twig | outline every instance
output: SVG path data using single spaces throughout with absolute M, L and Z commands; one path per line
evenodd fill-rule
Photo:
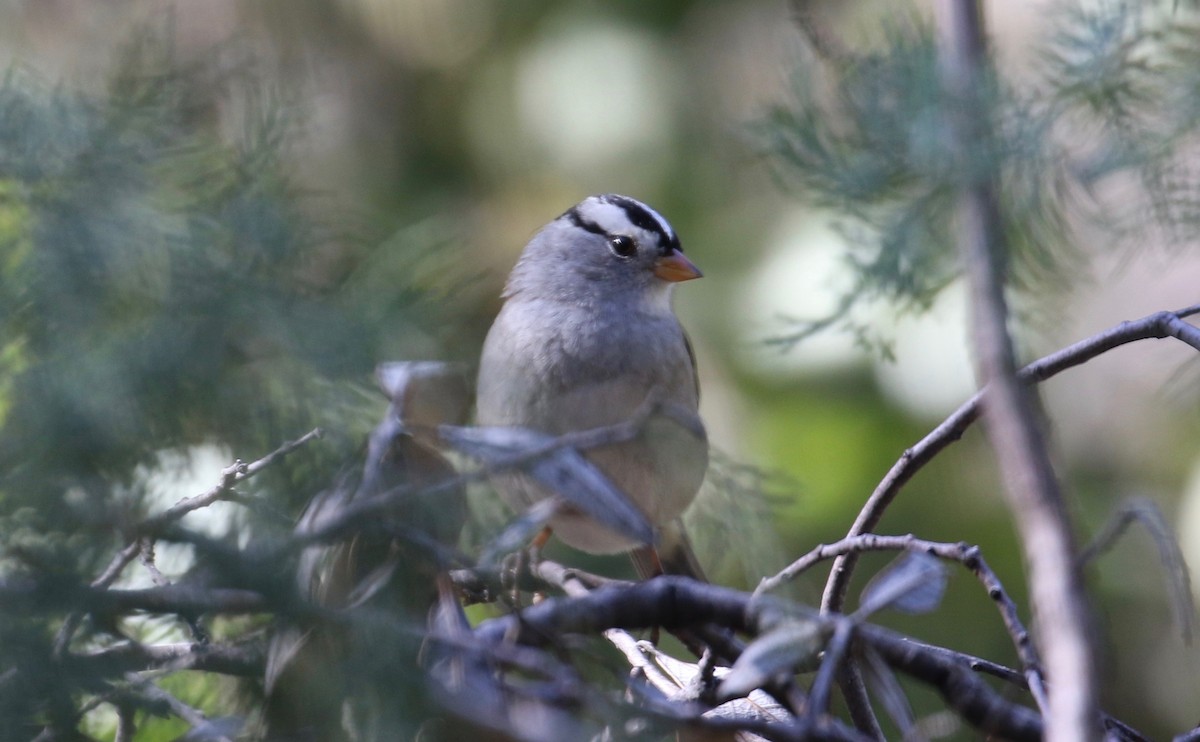
M 136 559 L 141 550 L 140 539 L 134 539 L 127 544 L 113 559 L 97 578 L 90 583 L 94 587 L 106 587 L 112 584 L 122 572 L 126 566 Z
M 481 481 L 498 473 L 523 466 L 565 448 L 572 448 L 581 451 L 631 440 L 639 435 L 650 417 L 655 414 L 662 414 L 683 425 L 691 424 L 687 418 L 678 414 L 672 405 L 665 405 L 650 399 L 629 419 L 610 425 L 591 429 L 569 432 L 555 437 L 542 444 L 500 457 L 470 471 L 459 473 L 442 481 L 420 486 L 398 486 L 378 495 L 348 503 L 334 515 L 322 521 L 320 525 L 294 537 L 294 545 L 301 546 L 335 540 L 355 531 L 374 520 L 379 513 L 419 493 L 426 496 L 452 490 L 474 482 Z M 416 430 L 419 438 L 430 431 Z M 447 431 L 443 431 L 438 437 L 441 443 Z M 448 431 L 454 426 L 441 426 Z
M 855 662 L 847 661 L 840 666 L 838 677 L 839 686 L 851 718 L 856 728 L 868 734 L 874 739 L 880 741 L 885 739 L 877 717 L 871 705 L 863 678 Z
M 298 439 L 285 443 L 274 451 L 249 465 L 239 461 L 222 471 L 220 482 L 205 493 L 182 499 L 170 508 L 155 516 L 148 517 L 131 529 L 132 537 L 125 547 L 118 552 L 102 572 L 91 583 L 92 588 L 105 588 L 113 584 L 127 566 L 142 553 L 144 546 L 141 538 L 153 536 L 166 526 L 179 520 L 188 513 L 216 502 L 231 491 L 234 485 L 253 476 L 297 448 L 321 436 L 321 429 L 314 429 Z M 66 618 L 55 639 L 55 654 L 60 655 L 65 652 L 79 625 L 81 618 L 80 614 L 72 614 Z
M 1128 321 L 1069 346 L 1025 366 L 1019 374 L 1020 381 L 1029 384 L 1041 382 L 1123 345 L 1142 340 L 1175 337 L 1200 351 L 1200 329 L 1182 320 L 1200 313 L 1200 303 L 1174 312 L 1159 312 L 1134 321 Z M 961 438 L 964 433 L 979 417 L 983 401 L 991 391 L 986 387 L 974 395 L 921 440 L 903 453 L 872 492 L 848 532 L 846 537 L 852 537 L 872 531 L 903 486 L 922 468 L 944 449 Z M 836 612 L 841 610 L 858 555 L 852 552 L 836 558 L 826 584 L 821 608 Z
M 322 435 L 320 429 L 314 429 L 298 439 L 285 443 L 274 451 L 254 462 L 247 464 L 239 460 L 222 471 L 220 481 L 209 490 L 198 495 L 183 498 L 165 511 L 145 519 L 131 528 L 131 533 L 140 536 L 152 536 L 166 526 L 179 520 L 189 513 L 223 499 L 235 485 L 252 477 L 279 459 Z M 142 548 L 139 538 L 133 538 L 129 543 L 91 584 L 92 587 L 106 587 L 112 584 L 127 565 L 137 558 Z
M 835 679 L 849 648 L 855 626 L 851 620 L 843 618 L 837 621 L 832 635 L 828 642 L 819 668 L 809 693 L 809 702 L 805 716 L 809 724 L 826 712 Z
M 1149 499 L 1139 497 L 1124 503 L 1109 521 L 1106 526 L 1080 554 L 1079 563 L 1084 566 L 1112 547 L 1132 522 L 1139 522 L 1146 528 L 1159 553 L 1159 557 L 1167 576 L 1168 591 L 1184 643 L 1191 644 L 1194 604 L 1188 567 L 1177 541 L 1158 507 Z
M 222 471 L 221 481 L 208 491 L 195 496 L 184 498 L 168 509 L 144 520 L 134 528 L 134 532 L 140 535 L 153 535 L 166 525 L 177 521 L 189 513 L 208 506 L 222 499 L 232 490 L 235 485 L 252 477 L 283 457 L 310 441 L 321 437 L 322 433 L 320 429 L 314 429 L 295 441 L 288 442 L 262 458 L 249 464 L 239 461 Z
M 134 673 L 126 674 L 126 679 L 133 685 L 138 687 L 147 700 L 163 704 L 173 713 L 193 728 L 208 724 L 208 718 L 199 710 L 192 707 L 148 680 Z M 217 733 L 207 735 L 204 739 L 211 739 L 217 742 L 233 742 L 227 735 Z
M 170 584 L 170 582 L 162 573 L 158 568 L 156 564 L 155 548 L 154 541 L 148 538 L 141 538 L 138 542 L 140 547 L 139 550 L 139 558 L 143 566 L 150 575 L 153 583 L 160 588 Z
M 870 551 L 901 551 L 930 554 L 942 559 L 959 563 L 975 575 L 995 603 L 1020 658 L 1025 675 L 1026 685 L 1043 713 L 1046 707 L 1045 689 L 1039 661 L 1029 633 L 1020 619 L 1016 605 L 994 572 L 985 561 L 979 548 L 965 543 L 943 543 L 918 539 L 911 534 L 903 536 L 880 536 L 872 534 L 844 538 L 833 544 L 818 546 L 774 576 L 763 580 L 755 591 L 755 597 L 780 586 L 821 561 Z

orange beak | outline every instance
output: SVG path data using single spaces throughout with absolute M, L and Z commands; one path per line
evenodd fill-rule
M 679 282 L 703 277 L 702 272 L 681 252 L 673 249 L 670 254 L 657 260 L 654 266 L 653 271 L 658 278 L 670 282 Z

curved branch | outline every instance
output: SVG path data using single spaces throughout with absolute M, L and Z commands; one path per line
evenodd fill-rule
M 557 644 L 565 633 L 597 634 L 611 628 L 639 629 L 659 626 L 678 629 L 712 623 L 755 634 L 778 619 L 781 602 L 773 599 L 759 600 L 745 593 L 683 578 L 663 576 L 627 587 L 603 587 L 580 597 L 549 599 L 514 615 L 487 620 L 476 628 L 475 635 L 484 644 L 503 646 L 513 643 L 544 647 Z M 930 650 L 896 633 L 870 624 L 855 624 L 855 636 L 875 648 L 893 668 L 934 686 L 956 712 L 975 727 L 1011 740 L 1040 740 L 1042 730 L 1041 718 L 1035 711 L 1004 699 L 955 655 Z M 776 727 L 778 739 L 805 739 L 805 720 L 797 719 Z M 811 619 L 829 621 L 831 626 L 845 617 L 813 615 Z
M 1148 498 L 1139 497 L 1126 502 L 1120 507 L 1107 524 L 1082 551 L 1078 560 L 1081 565 L 1086 565 L 1111 548 L 1132 522 L 1141 523 L 1150 535 L 1158 552 L 1161 563 L 1166 575 L 1167 588 L 1185 646 L 1191 644 L 1193 631 L 1194 600 L 1188 566 L 1179 544 L 1158 507 Z
M 755 590 L 756 597 L 785 583 L 821 561 L 869 551 L 904 551 L 929 554 L 944 560 L 957 562 L 975 575 L 996 605 L 1021 661 L 1027 687 L 1044 713 L 1046 706 L 1046 694 L 1040 663 L 1030 634 L 1020 619 L 1016 605 L 997 576 L 984 559 L 979 547 L 961 543 L 934 542 L 916 538 L 913 534 L 902 536 L 878 536 L 870 533 L 843 539 L 833 544 L 820 545 L 794 562 L 772 578 L 764 579 Z
M 1200 303 L 1177 311 L 1163 311 L 1132 321 L 1128 321 L 1044 357 L 1024 367 L 1018 374 L 1020 381 L 1030 384 L 1041 382 L 1123 345 L 1149 339 L 1175 338 L 1200 351 L 1200 329 L 1182 320 L 1200 313 Z M 985 388 L 974 395 L 919 442 L 905 451 L 875 488 L 847 533 L 848 538 L 871 532 L 901 489 L 915 474 L 945 448 L 957 441 L 978 417 L 989 388 Z M 826 584 L 822 601 L 823 610 L 841 611 L 857 557 L 856 553 L 848 553 L 836 559 Z

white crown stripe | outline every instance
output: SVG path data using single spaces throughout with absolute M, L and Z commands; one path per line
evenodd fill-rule
M 678 239 L 671 225 L 660 213 L 643 203 L 630 197 L 608 194 L 587 199 L 576 207 L 575 212 L 585 220 L 594 224 L 608 234 L 629 233 L 634 229 L 645 233 L 660 245 L 677 245 Z

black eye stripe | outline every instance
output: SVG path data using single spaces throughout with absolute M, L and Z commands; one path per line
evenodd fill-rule
M 597 197 L 603 202 L 615 206 L 621 209 L 631 224 L 654 236 L 660 255 L 665 256 L 674 251 L 683 252 L 677 235 L 668 226 L 664 226 L 663 221 L 641 203 L 633 199 L 614 194 Z M 563 214 L 575 226 L 588 232 L 609 238 L 613 236 L 597 223 L 583 216 L 576 205 Z

